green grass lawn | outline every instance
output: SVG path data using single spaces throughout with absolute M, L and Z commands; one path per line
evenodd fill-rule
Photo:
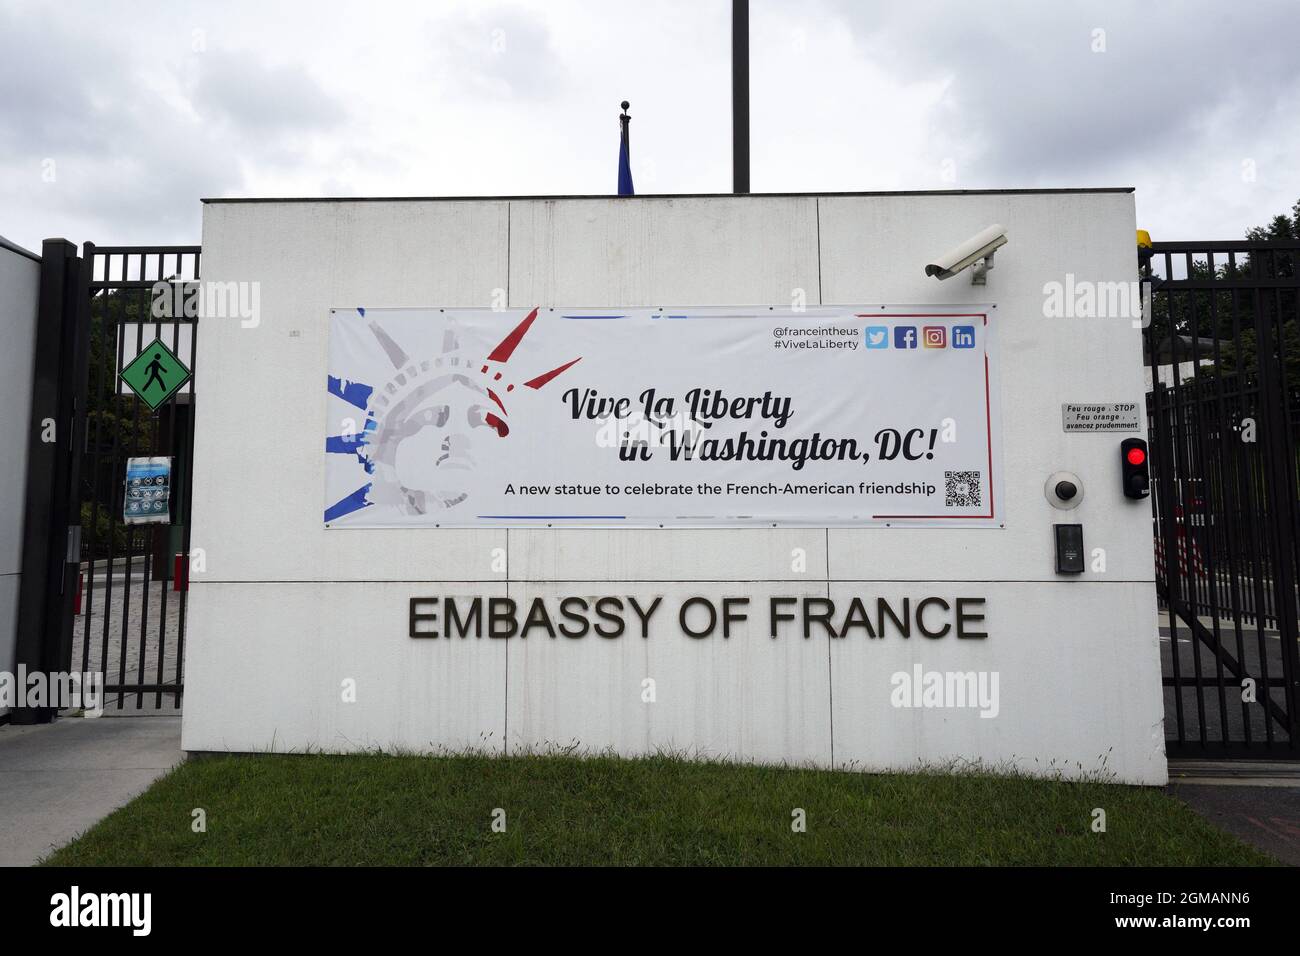
M 1097 783 L 1078 783 L 976 774 L 907 774 L 879 775 L 691 762 L 670 756 L 639 759 L 554 757 L 257 755 L 213 757 L 186 762 L 139 797 L 45 860 L 52 865 L 665 864 L 706 865 L 838 864 L 843 865 L 1251 865 L 1271 862 L 1158 790 Z M 1094 807 L 1106 810 L 1106 833 L 1091 831 Z M 206 811 L 206 832 L 192 832 L 192 811 Z M 806 832 L 792 832 L 792 810 L 806 813 Z M 495 808 L 505 810 L 505 833 L 491 828 Z

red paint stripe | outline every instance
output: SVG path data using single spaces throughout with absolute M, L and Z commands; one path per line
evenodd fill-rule
M 502 340 L 488 356 L 488 361 L 507 362 L 537 316 L 539 308 L 534 308 L 523 321 Z
M 985 383 L 986 401 L 986 423 L 987 451 L 989 475 L 990 508 L 989 519 L 994 518 L 994 492 L 991 445 L 991 411 L 989 367 L 986 347 L 986 353 L 984 359 L 986 379 Z
M 535 389 L 539 389 L 556 377 L 581 360 L 581 356 L 569 362 L 548 372 L 542 374 L 524 383 L 525 386 Z

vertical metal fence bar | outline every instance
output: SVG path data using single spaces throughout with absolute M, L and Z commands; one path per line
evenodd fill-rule
M 1216 555 L 1216 549 L 1211 520 L 1215 490 L 1212 483 L 1212 471 L 1206 455 L 1207 432 L 1206 411 L 1210 406 L 1207 400 L 1210 396 L 1205 386 L 1209 380 L 1201 376 L 1201 343 L 1200 312 L 1197 292 L 1192 292 L 1189 303 L 1192 343 L 1192 359 L 1195 388 L 1192 392 L 1195 430 L 1194 443 L 1200 479 L 1200 493 L 1195 497 L 1196 510 L 1185 516 L 1188 523 L 1186 530 L 1189 546 L 1189 569 L 1203 596 L 1206 612 L 1211 619 L 1212 647 L 1216 679 L 1220 743 L 1226 746 L 1229 742 L 1228 713 L 1224 681 Z M 1198 568 L 1191 556 L 1191 543 L 1199 538 L 1205 545 L 1201 548 L 1204 568 Z M 1198 586 L 1204 570 L 1204 587 Z M 1200 660 L 1200 648 L 1198 644 L 1196 659 Z M 1218 380 L 1218 368 L 1212 378 Z M 1211 289 L 1209 294 L 1212 299 L 1215 292 Z
M 1185 289 L 1180 296 L 1170 289 L 1170 346 L 1172 415 L 1170 425 L 1171 440 L 1169 453 L 1174 479 L 1171 496 L 1174 506 L 1172 529 L 1174 545 L 1166 563 L 1170 583 L 1171 629 L 1179 611 L 1189 611 L 1187 626 L 1192 667 L 1192 691 L 1197 721 L 1196 733 L 1202 750 L 1206 743 L 1200 651 L 1195 632 L 1195 591 L 1187 574 L 1192 558 L 1192 550 L 1188 538 L 1187 518 L 1189 511 L 1187 496 L 1190 475 L 1187 442 L 1186 398 L 1188 389 L 1184 386 L 1181 365 L 1185 359 L 1181 347 L 1181 325 L 1185 326 L 1184 312 L 1188 294 Z M 1184 695 L 1185 679 L 1178 656 L 1177 635 L 1171 631 L 1171 648 L 1180 701 Z M 1191 255 L 1183 254 L 1184 275 L 1190 275 Z M 1166 273 L 1172 277 L 1174 261 L 1172 255 L 1166 255 Z
M 189 402 L 184 433 L 184 445 L 186 468 L 180 491 L 184 507 L 183 511 L 182 552 L 184 556 L 184 585 L 181 589 L 178 616 L 175 683 L 177 688 L 174 696 L 175 706 L 180 706 L 183 694 L 182 672 L 186 632 L 186 614 L 189 584 L 192 565 L 191 548 L 194 428 L 198 387 L 196 379 L 191 379 Z M 190 347 L 188 363 L 192 373 L 197 375 L 196 352 L 200 324 L 197 316 L 190 320 Z M 196 282 L 200 282 L 202 250 L 195 249 L 193 253 L 193 277 Z
M 1163 584 L 1169 627 L 1171 673 L 1169 679 L 1174 705 L 1177 740 L 1180 744 L 1186 741 L 1186 725 L 1183 702 L 1182 674 L 1178 646 L 1178 554 L 1172 503 L 1176 478 L 1174 468 L 1175 458 L 1171 433 L 1174 429 L 1173 393 L 1159 378 L 1161 345 L 1154 322 L 1151 328 L 1155 419 L 1158 427 L 1153 458 L 1156 466 L 1160 516 L 1158 521 L 1163 547 Z M 1161 289 L 1167 321 L 1171 360 L 1176 367 L 1177 358 L 1175 340 L 1176 332 L 1175 309 L 1176 301 L 1171 288 Z M 1167 252 L 1163 257 L 1164 274 L 1167 284 L 1172 274 L 1171 257 Z
M 82 671 L 104 673 L 103 661 L 97 669 L 91 663 L 91 635 L 94 607 L 96 561 L 98 556 L 99 488 L 102 467 L 101 438 L 102 414 L 96 414 L 92 424 L 88 407 L 86 425 L 86 434 L 90 443 L 85 458 L 87 467 L 83 469 L 83 483 L 88 483 L 90 491 L 89 528 L 83 527 L 82 556 L 88 558 L 82 604 Z M 107 378 L 103 364 L 104 325 L 101 308 L 97 309 L 96 293 L 93 288 L 97 260 L 92 242 L 83 245 L 83 259 L 90 267 L 91 288 L 84 292 L 90 299 L 90 319 L 87 333 L 91 343 L 91 357 L 88 361 L 88 380 L 87 389 L 88 403 L 102 408 L 103 394 Z M 95 337 L 99 337 L 100 349 L 94 349 Z M 78 514 L 85 514 L 78 501 Z
M 116 302 L 106 302 L 106 308 L 112 322 L 116 357 L 114 365 L 113 384 L 114 431 L 109 490 L 111 495 L 110 524 L 110 549 L 108 563 L 108 580 L 110 592 L 105 601 L 103 644 L 105 674 L 108 681 L 113 663 L 109 658 L 110 645 L 110 629 L 112 625 L 111 588 L 117 548 L 117 531 L 120 495 L 119 486 L 122 480 L 120 467 L 121 456 L 127 437 L 123 433 L 121 410 L 120 387 L 117 383 L 124 362 L 126 331 L 124 316 L 115 308 Z M 106 281 L 111 283 L 113 255 L 106 257 L 105 273 Z M 116 705 L 119 710 L 123 702 L 120 690 L 116 699 Z M 122 535 L 129 540 L 129 534 L 124 524 Z M 118 674 L 118 686 L 124 682 L 123 675 Z M 118 646 L 118 658 L 121 659 L 121 641 Z M 123 584 L 123 591 L 129 596 L 129 592 Z
M 157 438 L 156 453 L 172 456 L 169 491 L 169 522 L 156 532 L 166 536 L 167 546 L 161 553 L 164 560 L 160 585 L 160 603 L 155 683 L 159 689 L 155 693 L 155 708 L 161 708 L 167 638 L 168 583 L 175 576 L 175 562 L 172 555 L 171 530 L 177 513 L 175 495 L 177 474 L 174 444 L 176 409 L 180 390 L 160 408 L 155 424 Z M 169 323 L 172 333 L 172 352 L 179 356 L 180 352 L 178 340 L 181 317 L 172 312 Z M 172 275 L 179 279 L 183 273 L 181 253 L 175 253 L 174 258 L 176 267 Z M 159 281 L 168 279 L 164 256 L 160 255 L 159 270 Z M 161 443 L 162 418 L 164 414 L 168 422 L 168 436 L 165 444 Z M 164 339 L 161 322 L 155 327 L 155 334 L 160 340 Z
M 151 524 L 139 525 L 139 537 L 142 548 L 142 569 L 140 587 L 140 614 L 139 643 L 137 651 L 136 688 L 142 687 L 145 682 L 148 646 L 148 624 L 153 573 L 152 563 L 155 526 Z M 137 429 L 136 455 L 146 457 L 156 454 L 156 444 L 157 414 L 148 412 L 143 429 Z M 133 296 L 137 303 L 137 328 L 142 343 L 136 354 L 141 355 L 146 349 L 143 338 L 151 310 L 148 290 L 141 288 Z M 145 282 L 148 272 L 147 253 L 141 252 L 139 279 Z M 143 693 L 137 690 L 135 707 L 138 711 L 143 705 Z M 143 414 L 142 402 L 136 402 L 137 415 Z M 157 256 L 161 272 L 161 252 Z
M 1274 439 L 1276 498 L 1282 511 L 1278 532 L 1277 621 L 1280 661 L 1284 683 L 1282 705 L 1285 711 L 1285 726 L 1288 746 L 1293 750 L 1300 746 L 1300 716 L 1297 712 L 1296 700 L 1300 689 L 1300 663 L 1297 659 L 1297 639 L 1300 634 L 1296 596 L 1297 569 L 1295 560 L 1297 517 L 1296 480 L 1296 449 L 1290 417 L 1286 367 L 1287 339 L 1284 321 L 1281 281 L 1283 275 L 1278 266 L 1279 249 L 1271 248 L 1269 277 L 1275 281 L 1271 298 L 1272 325 L 1276 340 L 1277 406 L 1275 410 L 1276 432 Z
M 1261 420 L 1259 424 L 1260 480 L 1267 509 L 1263 551 L 1267 557 L 1265 576 L 1260 588 L 1267 584 L 1263 599 L 1271 599 L 1269 620 L 1256 627 L 1264 682 L 1259 694 L 1263 703 L 1269 748 L 1277 744 L 1276 734 L 1270 659 L 1266 630 L 1268 622 L 1283 631 L 1281 618 L 1285 605 L 1291 603 L 1282 587 L 1284 572 L 1283 548 L 1278 526 L 1284 515 L 1286 505 L 1276 476 L 1279 463 L 1277 442 L 1280 425 L 1276 407 L 1277 392 L 1277 374 L 1273 359 L 1276 342 L 1268 315 L 1268 298 L 1258 284 L 1266 275 L 1263 256 L 1253 251 L 1251 258 L 1251 272 L 1257 284 L 1252 293 L 1258 371 Z
M 1189 645 L 1192 661 L 1199 744 L 1203 750 L 1207 747 L 1208 733 L 1205 700 L 1205 682 L 1202 660 L 1202 645 L 1198 631 L 1200 598 L 1196 569 L 1197 553 L 1194 528 L 1195 507 L 1193 493 L 1194 476 L 1198 471 L 1193 468 L 1196 406 L 1195 325 L 1190 325 L 1190 350 L 1193 356 L 1190 381 L 1183 385 L 1179 356 L 1175 353 L 1173 368 L 1175 399 L 1178 410 L 1175 451 L 1176 466 L 1181 479 L 1178 483 L 1181 517 L 1180 552 L 1178 565 L 1182 591 L 1187 595 Z M 1183 328 L 1189 329 L 1189 317 L 1193 315 L 1196 289 L 1188 289 L 1183 297 Z M 1185 273 L 1189 281 L 1195 276 L 1193 255 L 1188 251 L 1183 257 Z M 1175 341 L 1182 337 L 1175 334 Z
M 1213 511 L 1216 525 L 1222 529 L 1215 545 L 1222 544 L 1227 566 L 1225 583 L 1235 641 L 1236 658 L 1243 670 L 1247 669 L 1243 633 L 1242 598 L 1239 581 L 1238 543 L 1234 516 L 1229 509 L 1229 502 L 1240 500 L 1241 488 L 1235 484 L 1237 435 L 1232 426 L 1237 417 L 1230 413 L 1225 392 L 1225 373 L 1219 370 L 1213 377 L 1217 419 L 1217 459 L 1219 479 L 1219 491 Z M 1213 286 L 1209 300 L 1214 368 L 1223 371 L 1225 358 L 1221 344 L 1222 334 L 1222 317 L 1220 311 L 1219 275 L 1214 254 L 1211 250 L 1206 263 Z M 1249 703 L 1240 695 L 1242 737 L 1247 748 L 1252 744 L 1252 732 Z M 1239 352 L 1235 352 L 1236 380 L 1240 385 L 1241 364 Z M 1230 743 L 1225 719 L 1224 744 Z M 1221 586 L 1217 576 L 1214 580 L 1216 590 Z M 1223 675 L 1220 667 L 1219 676 L 1222 690 Z

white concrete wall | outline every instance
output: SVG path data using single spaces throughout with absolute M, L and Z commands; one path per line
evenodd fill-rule
M 0 489 L 4 489 L 4 501 L 0 508 L 0 670 L 13 672 L 21 569 L 23 522 L 29 440 L 34 439 L 27 432 L 31 406 L 40 264 L 34 258 L 0 244 L 0 404 L 9 428 L 9 437 L 0 460 Z M 0 706 L 0 716 L 10 709 Z
M 257 203 L 213 203 L 204 208 L 204 279 L 261 282 L 261 325 L 206 320 L 199 336 L 193 544 L 204 549 L 207 570 L 193 575 L 187 645 L 184 746 L 191 750 L 519 747 L 569 743 L 633 753 L 667 746 L 740 759 L 883 769 L 957 757 L 1015 764 L 1031 772 L 1108 770 L 1125 782 L 1162 783 L 1166 779 L 1149 508 L 1120 494 L 1116 436 L 1063 433 L 1060 403 L 1142 401 L 1141 333 L 1126 320 L 1045 319 L 1042 289 L 1051 280 L 1130 281 L 1135 275 L 1133 198 L 1125 192 L 1096 193 Z M 1001 371 L 1006 529 L 412 530 L 325 532 L 321 522 L 326 326 L 330 307 L 488 306 L 496 288 L 508 290 L 509 306 L 789 304 L 796 288 L 812 303 L 996 303 Z M 666 607 L 687 596 L 850 595 L 915 596 L 929 593 L 987 597 L 988 641 L 770 640 L 762 614 L 729 641 L 695 642 L 669 632 L 646 642 L 422 641 L 407 638 L 407 598 L 426 595 L 665 595 Z M 928 670 L 997 670 L 1002 714 L 892 708 L 889 676 L 919 661 Z M 922 274 L 926 260 L 994 221 L 1011 236 L 983 290 L 962 277 L 941 283 Z M 1106 568 L 1066 580 L 1054 573 L 1052 523 L 1081 520 L 1087 549 L 1105 548 Z M 1066 518 L 1045 502 L 1043 482 L 1055 470 L 1075 471 L 1085 481 L 1085 500 Z M 641 702 L 641 679 L 657 679 L 658 703 Z M 357 679 L 358 702 L 340 701 L 340 681 Z M 807 550 L 807 573 L 790 571 L 793 548 Z M 507 549 L 507 572 L 493 572 L 492 549 Z

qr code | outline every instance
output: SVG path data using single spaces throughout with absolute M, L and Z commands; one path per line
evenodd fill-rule
M 945 471 L 945 506 L 964 508 L 981 506 L 981 471 Z

